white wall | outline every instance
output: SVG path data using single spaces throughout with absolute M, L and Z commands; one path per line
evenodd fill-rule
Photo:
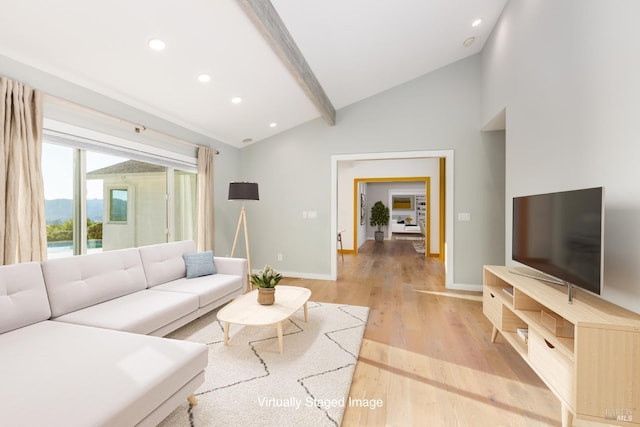
M 135 190 L 135 246 L 144 246 L 167 241 L 167 236 L 165 231 L 167 228 L 166 173 L 160 174 L 147 174 L 131 175 L 125 179 L 133 183 Z
M 637 19 L 640 15 L 640 3 L 636 0 L 538 0 L 509 2 L 482 55 L 483 124 L 488 122 L 497 112 L 506 107 L 506 221 L 505 228 L 506 262 L 510 264 L 511 244 L 511 200 L 513 196 L 599 186 L 605 186 L 605 253 L 603 297 L 640 313 L 640 167 L 639 121 L 640 115 L 640 59 L 637 40 Z
M 252 263 L 258 267 L 267 262 L 284 272 L 302 276 L 329 277 L 335 239 L 331 231 L 331 155 L 351 153 L 377 153 L 422 150 L 455 150 L 454 205 L 474 214 L 471 222 L 454 224 L 454 281 L 464 284 L 482 284 L 482 264 L 504 262 L 504 145 L 500 133 L 480 133 L 480 65 L 478 56 L 473 56 L 395 88 L 339 110 L 336 126 L 329 126 L 320 118 L 245 148 L 241 152 L 244 179 L 260 182 L 261 201 L 249 207 L 251 241 L 255 243 L 252 248 Z M 304 219 L 301 214 L 306 211 L 317 211 L 317 219 Z M 277 261 L 276 254 L 283 253 L 283 261 Z

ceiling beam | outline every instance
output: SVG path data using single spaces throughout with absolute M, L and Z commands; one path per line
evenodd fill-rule
M 269 0 L 237 0 L 242 9 L 291 73 L 310 99 L 318 109 L 327 123 L 333 126 L 336 122 L 336 111 L 316 77 L 272 4 Z

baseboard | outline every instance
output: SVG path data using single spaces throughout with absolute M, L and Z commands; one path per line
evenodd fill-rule
M 295 272 L 283 271 L 278 269 L 278 272 L 284 276 L 282 277 L 291 278 L 297 278 L 304 279 L 319 280 L 332 281 L 331 275 L 320 274 L 312 273 L 305 273 Z
M 273 266 L 283 277 L 294 278 L 306 279 L 317 280 L 323 280 L 332 281 L 331 275 L 328 275 L 316 273 L 306 273 L 286 271 L 281 270 L 274 266 Z M 261 272 L 261 269 L 252 269 L 252 274 L 257 274 Z
M 445 287 L 449 290 L 470 291 L 477 292 L 481 292 L 483 291 L 483 287 L 482 285 L 470 284 L 464 284 L 454 283 Z

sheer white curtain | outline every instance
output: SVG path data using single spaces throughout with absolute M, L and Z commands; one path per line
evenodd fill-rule
M 214 175 L 213 173 L 214 159 L 216 151 L 212 148 L 202 146 L 198 148 L 198 204 L 197 227 L 197 236 L 196 240 L 198 251 L 214 250 L 215 225 L 214 220 L 214 196 L 213 192 L 214 186 Z
M 178 241 L 188 239 L 196 239 L 197 235 L 196 231 L 197 223 L 197 205 L 197 175 L 192 173 L 180 171 L 175 171 L 174 176 L 174 235 L 173 240 Z
M 47 250 L 46 233 L 46 223 L 44 205 L 44 190 L 41 165 L 42 153 L 43 104 L 41 92 L 23 84 L 0 76 L 0 265 L 31 261 L 41 261 L 46 259 Z

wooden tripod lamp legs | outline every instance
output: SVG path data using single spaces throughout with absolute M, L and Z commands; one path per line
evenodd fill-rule
M 235 236 L 233 246 L 232 245 L 231 257 L 235 256 L 234 255 L 241 227 L 243 225 L 245 240 L 246 253 L 247 257 L 248 265 L 248 271 L 249 277 L 251 274 L 251 263 L 249 241 L 247 225 L 246 212 L 243 204 L 240 214 Z

